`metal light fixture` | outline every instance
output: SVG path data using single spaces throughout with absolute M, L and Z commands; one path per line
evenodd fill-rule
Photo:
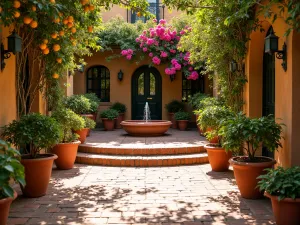
M 233 73 L 237 71 L 238 66 L 236 61 L 232 60 L 234 61 L 231 61 L 229 65 L 230 71 L 231 72 Z
M 287 72 L 287 47 L 285 42 L 283 45 L 282 50 L 278 50 L 278 41 L 279 37 L 274 34 L 273 30 L 272 29 L 270 33 L 265 39 L 265 53 L 267 53 L 271 55 L 275 53 L 277 54 L 275 55 L 277 59 L 282 59 L 283 61 L 281 65 L 285 72 L 286 70 Z
M 118 77 L 119 81 L 122 81 L 124 73 L 123 73 L 121 69 L 118 73 Z
M 2 72 L 6 65 L 4 61 L 5 60 L 11 57 L 11 53 L 15 54 L 22 51 L 22 40 L 20 36 L 14 31 L 13 30 L 12 34 L 7 37 L 8 41 L 8 50 L 6 50 L 5 51 L 4 46 L 2 42 L 0 47 L 1 55 L 1 70 Z

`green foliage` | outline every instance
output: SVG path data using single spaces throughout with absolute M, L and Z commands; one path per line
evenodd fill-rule
M 91 110 L 91 105 L 90 100 L 82 95 L 73 95 L 66 98 L 64 102 L 65 106 L 74 112 L 78 114 L 86 114 L 90 112 Z
M 242 146 L 247 153 L 247 155 L 251 161 L 255 161 L 255 154 L 258 149 L 263 146 L 272 152 L 276 150 L 280 147 L 282 147 L 281 143 L 280 143 L 283 124 L 276 123 L 272 115 L 267 117 L 255 118 L 251 118 L 247 117 L 242 113 L 238 113 L 235 117 L 228 120 L 224 123 L 220 133 L 223 137 L 223 145 L 227 151 L 228 150 L 235 152 L 239 152 Z
M 109 120 L 113 120 L 118 117 L 119 114 L 118 111 L 117 111 L 113 109 L 108 109 L 103 111 L 102 111 L 100 115 L 102 119 L 103 118 L 107 118 Z
M 26 183 L 25 182 L 24 166 L 20 163 L 20 153 L 9 145 L 8 143 L 0 139 L 0 175 L 1 173 L 0 180 L 0 200 L 4 198 L 11 197 L 15 196 L 14 195 L 14 190 L 11 186 L 12 182 L 12 180 L 17 182 L 19 183 L 24 187 Z
M 184 103 L 183 103 L 180 101 L 176 100 L 172 100 L 171 102 L 165 105 L 165 107 L 169 113 L 175 113 L 181 111 L 185 110 L 184 109 Z
M 74 112 L 72 110 L 61 107 L 53 112 L 52 114 L 52 118 L 54 118 L 59 124 L 63 134 L 60 139 L 59 141 L 62 143 L 68 143 L 77 140 L 78 135 L 74 134 L 73 133 L 74 130 L 80 130 L 84 128 L 86 126 L 85 121 L 83 118 Z
M 200 125 L 201 129 L 206 130 L 205 136 L 210 140 L 217 136 L 218 136 L 219 144 L 221 144 L 222 136 L 219 132 L 224 122 L 225 121 L 234 117 L 234 112 L 233 112 L 228 108 L 224 106 L 220 106 L 217 105 L 213 106 L 209 106 L 205 108 L 202 110 L 200 115 L 199 115 L 197 123 Z M 210 130 L 207 129 L 209 128 Z
M 87 117 L 81 117 L 84 119 L 85 123 L 85 128 L 94 129 L 96 126 L 96 122 L 93 120 Z
M 194 109 L 198 109 L 198 110 L 202 108 L 202 104 L 201 103 L 203 99 L 204 101 L 204 99 L 209 97 L 208 95 L 200 92 L 197 92 L 199 93 L 194 93 L 196 94 L 192 95 L 188 102 L 190 106 L 191 105 Z
M 180 111 L 181 112 L 176 112 L 174 115 L 175 120 L 190 120 L 190 114 L 186 112 Z
M 262 179 L 258 182 L 258 188 L 259 186 L 260 190 L 264 190 L 271 195 L 276 196 L 278 196 L 279 201 L 285 198 L 291 198 L 293 199 L 300 198 L 300 167 L 293 167 L 285 169 L 281 167 L 277 167 L 276 169 L 266 169 L 267 173 L 258 177 L 258 179 Z
M 36 113 L 26 115 L 22 116 L 19 121 L 15 120 L 8 125 L 4 126 L 3 130 L 3 134 L 4 139 L 18 148 L 30 154 L 32 159 L 38 157 L 38 153 L 43 149 L 46 149 L 58 143 L 62 135 L 61 131 L 60 126 L 53 118 Z
M 110 108 L 115 110 L 119 112 L 120 113 L 125 113 L 127 110 L 126 105 L 123 104 L 119 102 L 117 102 L 113 104 Z
M 91 105 L 90 109 L 90 113 L 95 113 L 99 110 L 98 109 L 100 103 L 100 99 L 98 97 L 95 93 L 87 93 L 83 95 L 85 98 L 89 99 Z

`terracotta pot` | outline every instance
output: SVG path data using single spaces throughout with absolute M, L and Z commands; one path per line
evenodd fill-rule
M 75 133 L 79 135 L 79 140 L 82 144 L 84 143 L 89 132 L 89 128 L 82 128 L 84 129 L 74 131 Z
M 122 113 L 119 113 L 119 117 L 118 115 L 116 122 L 116 127 L 117 129 L 121 129 L 122 127 L 120 123 L 123 121 L 124 121 L 124 115 L 126 114 Z
M 174 116 L 174 113 L 168 113 L 168 118 L 170 122 L 171 120 L 172 124 L 171 128 L 176 129 L 177 129 L 177 123 Z
M 54 161 L 58 169 L 66 170 L 71 169 L 73 168 L 77 154 L 79 143 L 80 145 L 80 141 L 75 141 L 77 142 L 67 143 L 60 143 L 56 145 L 52 148 L 52 152 L 58 156 L 58 158 Z
M 277 225 L 299 225 L 300 223 L 300 198 L 296 198 L 295 200 L 291 198 L 286 198 L 280 201 L 278 201 L 278 196 L 273 196 L 266 192 L 265 191 L 265 196 L 271 199 L 273 212 L 274 214 L 275 220 Z
M 207 150 L 209 162 L 213 171 L 220 172 L 227 171 L 229 168 L 229 160 L 232 156 L 232 152 L 227 152 L 221 147 L 214 146 L 213 144 L 208 144 L 210 145 L 206 145 L 205 148 Z
M 29 155 L 23 155 L 21 161 L 21 162 L 25 169 L 25 176 L 26 186 L 21 188 L 24 196 L 31 197 L 40 197 L 45 195 L 46 194 L 51 175 L 52 171 L 53 162 L 56 158 L 57 160 L 57 155 L 53 154 L 39 154 L 40 158 L 37 158 L 33 159 L 29 158 Z
M 10 206 L 13 200 L 15 200 L 17 196 L 17 192 L 14 192 L 14 196 L 13 198 L 7 197 L 9 198 L 0 199 L 0 225 L 5 225 L 7 224 L 7 220 L 9 215 Z
M 233 168 L 236 181 L 242 197 L 248 199 L 255 199 L 262 198 L 263 196 L 263 192 L 259 191 L 259 188 L 257 188 L 257 184 L 259 180 L 257 177 L 267 172 L 263 171 L 267 168 L 272 168 L 272 166 L 277 163 L 274 159 L 266 157 L 258 157 L 263 159 L 270 160 L 267 162 L 243 162 L 237 161 L 237 159 L 242 157 L 243 156 L 238 156 L 230 159 L 229 161 Z
M 95 121 L 95 115 L 93 114 L 81 114 L 82 117 L 86 117 L 91 119 Z
M 218 144 L 219 143 L 219 139 L 217 135 L 216 137 L 215 137 L 210 140 L 209 139 L 209 143 L 214 144 Z M 212 131 L 212 128 L 209 127 L 209 129 L 208 127 L 206 131 Z
M 177 123 L 178 123 L 178 127 L 180 131 L 185 131 L 187 128 L 188 124 L 188 120 L 178 120 Z
M 104 127 L 104 128 L 106 131 L 110 131 L 114 130 L 115 122 L 115 118 L 114 120 L 110 120 L 106 118 L 102 118 L 103 123 Z
M 90 135 L 90 133 L 91 129 L 89 128 L 88 127 L 87 137 L 91 136 Z

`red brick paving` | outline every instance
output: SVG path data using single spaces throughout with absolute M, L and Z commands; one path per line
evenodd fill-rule
M 179 225 L 216 225 L 275 224 L 269 199 L 255 200 L 247 200 L 240 197 L 233 175 L 232 171 L 221 173 L 212 172 L 209 165 L 201 165 L 174 167 L 143 168 L 87 166 L 77 164 L 74 169 L 66 171 L 53 170 L 52 180 L 47 195 L 40 198 L 23 198 L 19 189 L 18 192 L 20 196 L 13 202 L 8 225 L 21 224 L 50 225 L 54 224 L 83 225 L 118 224 Z

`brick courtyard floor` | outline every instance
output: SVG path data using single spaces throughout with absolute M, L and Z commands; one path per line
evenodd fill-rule
M 47 195 L 43 197 L 30 199 L 20 196 L 13 202 L 8 225 L 19 224 L 37 224 L 42 225 L 59 224 L 80 225 L 117 224 L 190 225 L 204 225 L 213 224 L 217 225 L 228 224 L 275 224 L 269 199 L 257 200 L 247 200 L 240 197 L 233 175 L 232 171 L 221 173 L 211 172 L 209 164 L 204 165 L 172 167 L 146 168 L 107 167 L 95 166 L 76 165 L 74 169 L 66 171 L 53 170 L 52 178 Z M 20 189 L 18 192 L 21 196 Z

